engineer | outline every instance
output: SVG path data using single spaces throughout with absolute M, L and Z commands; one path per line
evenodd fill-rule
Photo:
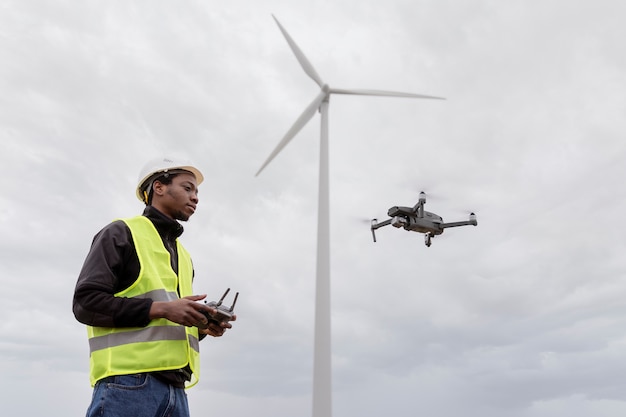
M 86 416 L 115 417 L 123 416 L 142 417 L 170 416 L 175 417 L 190 416 L 185 389 L 196 384 L 199 378 L 199 341 L 206 336 L 220 337 L 232 325 L 228 322 L 212 323 L 204 314 L 214 315 L 216 310 L 201 302 L 207 295 L 194 295 L 192 285 L 194 270 L 190 256 L 179 240 L 184 228 L 178 221 L 185 222 L 195 213 L 198 202 L 198 186 L 203 182 L 203 175 L 192 163 L 171 158 L 159 158 L 148 163 L 141 172 L 135 194 L 146 206 L 142 215 L 113 221 L 96 234 L 77 280 L 73 301 L 73 312 L 78 321 L 87 325 L 90 356 L 90 381 L 95 390 Z

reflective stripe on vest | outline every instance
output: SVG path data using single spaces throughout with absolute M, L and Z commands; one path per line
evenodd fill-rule
M 187 384 L 187 388 L 197 383 L 199 376 L 199 341 L 197 328 L 183 326 L 164 319 L 154 319 L 145 327 L 117 328 L 88 326 L 90 353 L 90 379 L 92 384 L 107 376 L 180 369 L 188 365 L 192 371 L 192 380 Z M 178 262 L 178 277 L 171 267 L 170 256 L 152 222 L 143 215 L 128 219 L 123 219 L 131 231 L 140 266 L 140 270 L 136 281 L 127 289 L 115 294 L 116 297 L 133 298 L 148 298 L 154 301 L 172 301 L 185 296 L 192 295 L 193 268 L 189 254 L 177 240 Z
M 192 349 L 199 352 L 199 340 L 191 334 L 187 335 L 183 326 L 148 326 L 150 327 L 141 328 L 124 332 L 108 333 L 101 336 L 95 336 L 89 339 L 90 352 L 131 343 L 146 342 L 162 340 L 179 340 L 188 338 L 189 344 Z

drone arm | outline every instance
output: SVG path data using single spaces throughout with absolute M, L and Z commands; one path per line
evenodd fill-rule
M 418 218 L 423 218 L 424 216 L 424 206 L 426 202 L 426 197 L 424 191 L 420 192 L 418 203 L 416 203 L 412 210 L 413 213 L 416 213 Z
M 477 226 L 477 222 L 474 218 L 474 220 L 462 221 L 459 222 L 443 223 L 438 226 L 443 229 L 448 228 L 471 225 L 476 226 Z
M 379 223 L 374 219 L 371 226 L 372 230 L 374 230 L 387 225 L 391 224 L 392 219 L 388 219 L 384 221 Z
M 411 208 L 411 212 L 415 214 L 419 218 L 423 218 L 424 216 L 424 203 L 426 203 L 422 200 L 421 200 Z
M 371 224 L 371 230 L 373 238 L 373 241 L 376 242 L 375 230 L 381 227 L 391 224 L 392 219 L 388 219 L 380 223 L 377 222 L 377 219 L 372 219 Z

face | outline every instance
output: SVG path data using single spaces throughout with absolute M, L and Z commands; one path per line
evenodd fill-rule
M 187 221 L 195 212 L 198 201 L 198 194 L 197 183 L 194 175 L 189 173 L 182 173 L 175 176 L 170 184 L 163 184 L 158 181 L 154 182 L 154 195 L 152 205 L 160 211 L 170 217 L 176 220 Z

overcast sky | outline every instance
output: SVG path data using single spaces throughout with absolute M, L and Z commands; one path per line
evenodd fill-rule
M 90 1 L 0 0 L 0 164 L 4 179 L 0 196 L 0 317 L 0 400 L 3 416 L 83 416 L 90 400 L 86 330 L 71 314 L 71 300 L 76 279 L 94 233 L 113 219 L 140 214 L 143 205 L 133 196 L 139 170 L 148 159 L 163 154 L 190 156 L 205 173 L 197 212 L 186 225 L 182 241 L 195 259 L 196 291 L 217 299 L 227 287 L 240 292 L 237 325 L 222 338 L 202 341 L 202 381 L 189 392 L 192 415 L 311 416 L 312 365 L 319 128 L 318 114 L 257 178 L 253 175 L 319 89 L 304 73 L 272 18 L 274 13 L 330 87 L 392 90 L 442 96 L 446 101 L 367 97 L 332 96 L 330 107 L 330 138 L 333 413 L 336 417 L 378 416 L 583 417 L 623 417 L 626 413 L 626 244 L 624 233 L 626 158 L 626 5 L 616 0 L 493 0 L 173 1 Z M 463 220 L 475 210 L 480 225 L 448 230 L 427 249 L 421 235 L 390 227 L 380 229 L 373 244 L 368 220 L 385 218 L 389 206 L 415 204 L 422 189 L 430 195 L 426 208 L 449 221 Z

